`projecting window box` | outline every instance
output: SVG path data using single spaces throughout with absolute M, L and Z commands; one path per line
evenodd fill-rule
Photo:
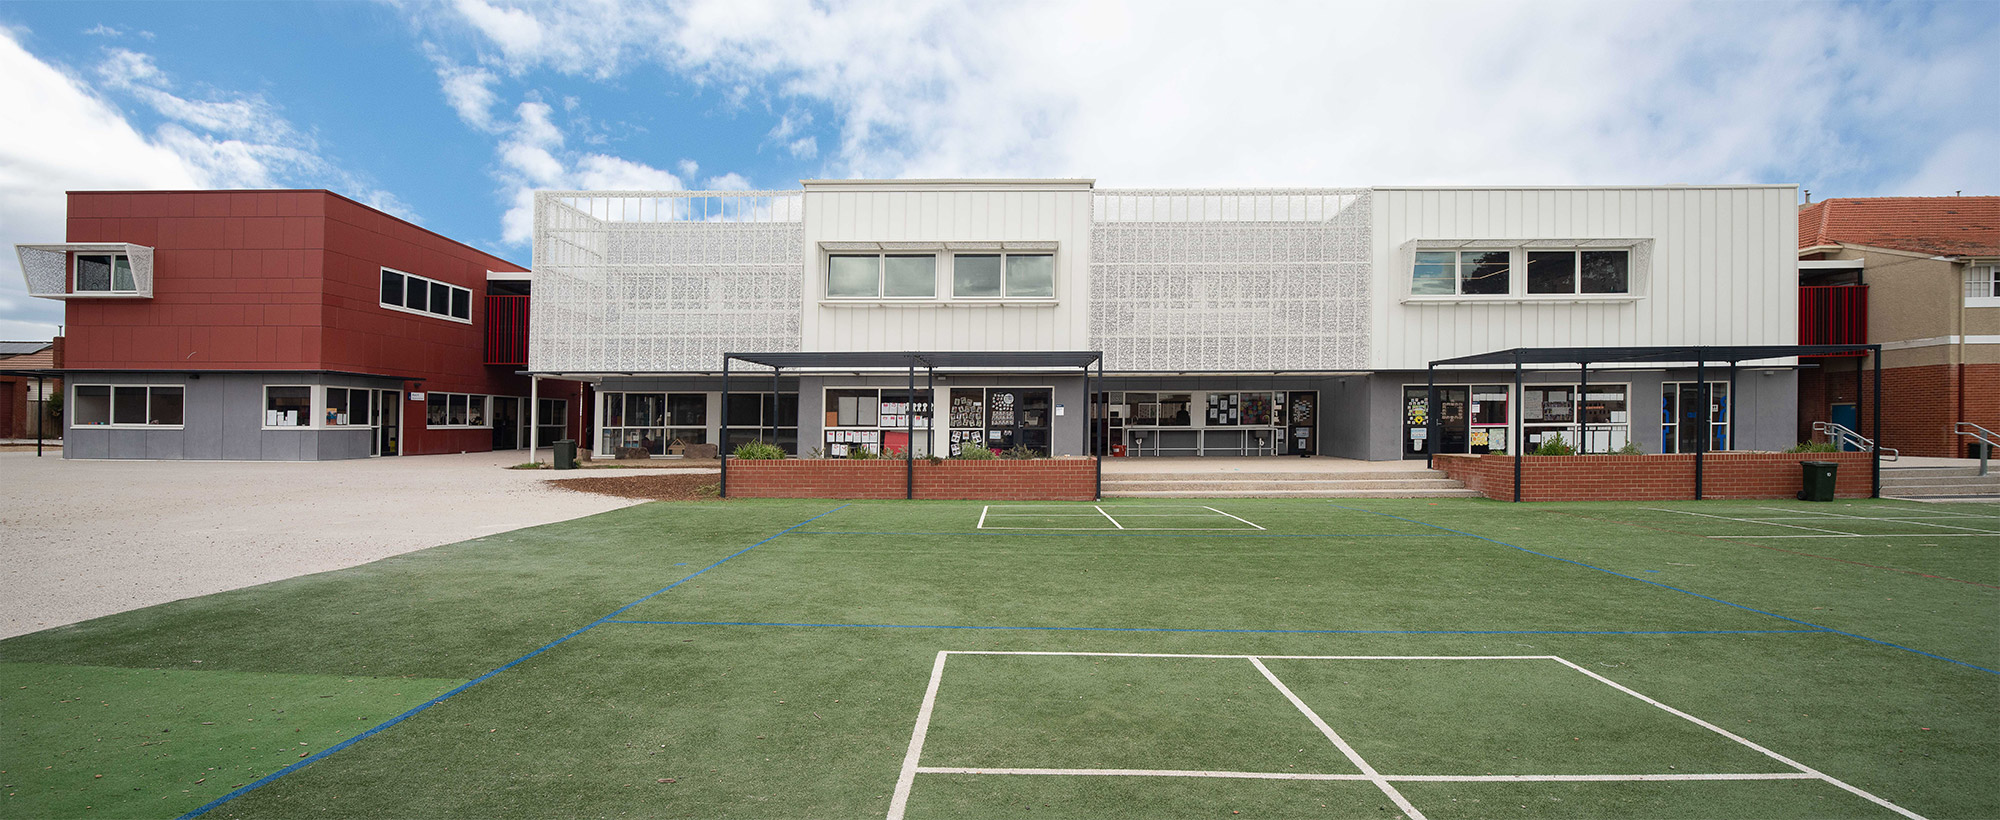
M 1632 302 L 1642 297 L 1642 273 L 1650 243 L 1646 240 L 1595 239 L 1591 240 L 1419 240 L 1406 244 L 1409 275 L 1404 304 L 1522 304 Z

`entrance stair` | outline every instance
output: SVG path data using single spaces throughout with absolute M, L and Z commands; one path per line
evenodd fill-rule
M 1908 466 L 1890 467 L 1886 465 L 1882 471 L 1882 495 L 1886 497 L 1931 500 L 2000 501 L 2000 468 L 1985 476 L 1979 476 L 1975 466 Z
M 1442 471 L 1421 468 L 1346 472 L 1332 471 L 1259 472 L 1252 470 L 1221 472 L 1104 472 L 1103 491 L 1104 497 L 1153 498 L 1383 498 L 1480 497 L 1478 493 L 1445 476 Z

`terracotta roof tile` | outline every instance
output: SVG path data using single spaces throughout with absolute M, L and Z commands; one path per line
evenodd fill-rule
M 1949 256 L 2000 256 L 2000 196 L 1967 197 L 1902 197 L 1831 199 L 1805 206 L 1798 212 L 1800 249 L 1839 243 L 1846 243 Z

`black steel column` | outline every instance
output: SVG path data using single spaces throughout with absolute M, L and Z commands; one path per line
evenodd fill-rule
M 774 446 L 778 446 L 778 417 L 779 395 L 779 381 L 781 368 L 773 365 L 772 370 L 770 414 L 770 443 Z
M 1575 446 L 1575 452 L 1580 454 L 1588 452 L 1585 446 L 1585 433 L 1584 404 L 1587 393 L 1588 373 L 1588 362 L 1579 362 L 1580 377 L 1577 394 L 1574 400 L 1573 413 L 1575 415 L 1577 440 Z
M 1427 368 L 1427 384 L 1425 414 L 1425 428 L 1426 432 L 1425 447 L 1427 468 L 1434 468 L 1435 448 L 1437 444 L 1435 420 L 1436 416 L 1437 394 L 1435 379 L 1435 363 L 1431 363 Z M 1407 414 L 1407 407 L 1402 411 Z
M 914 499 L 914 432 L 915 366 L 917 358 L 913 353 L 908 361 L 906 399 L 905 403 L 906 433 L 905 459 L 906 463 L 906 500 Z
M 718 493 L 719 497 L 728 498 L 727 485 L 727 478 L 730 455 L 726 445 L 729 435 L 729 403 L 730 357 L 726 355 L 722 372 L 721 422 L 720 431 L 721 444 L 718 445 L 718 458 L 721 468 Z
M 1522 498 L 1523 451 L 1525 447 L 1525 431 L 1519 420 L 1522 414 L 1514 413 L 1517 423 L 1511 426 L 1517 428 L 1511 431 L 1516 441 L 1513 447 L 1514 457 L 1513 502 L 1520 502 Z M 1514 382 L 1514 394 L 1517 398 L 1522 395 L 1523 381 L 1522 365 L 1518 348 L 1515 353 Z M 1434 406 L 1427 414 L 1427 418 L 1434 421 L 1436 414 Z
M 1728 438 L 1728 450 L 1736 450 L 1738 442 L 1735 435 L 1734 423 L 1737 411 L 1736 405 L 1741 401 L 1738 384 L 1738 360 L 1731 360 L 1728 372 L 1728 396 L 1724 412 L 1726 429 Z
M 1095 468 L 1095 495 L 1097 499 L 1102 499 L 1102 470 L 1103 456 L 1100 452 L 1096 457 Z M 1101 388 L 1104 384 L 1102 352 L 1099 351 L 1097 362 L 1097 382 Z
M 1700 407 L 1698 423 L 1699 427 L 1698 432 L 1694 475 L 1695 479 L 1694 500 L 1702 500 L 1704 492 L 1704 458 L 1711 429 L 1710 410 L 1713 400 L 1705 380 L 1705 351 L 1697 348 L 1696 386 L 1697 401 Z
M 1882 416 L 1885 405 L 1882 398 L 1881 355 L 1882 349 L 1881 345 L 1870 345 L 1871 357 L 1873 361 L 1873 372 L 1874 414 L 1872 422 L 1872 436 L 1874 443 L 1871 470 L 1871 498 L 1881 498 L 1881 458 L 1880 453 L 1882 445 L 1881 436 Z

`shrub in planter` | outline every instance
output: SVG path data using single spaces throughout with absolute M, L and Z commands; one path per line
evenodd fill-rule
M 878 455 L 873 451 L 861 446 L 849 446 L 847 453 L 846 458 L 850 460 L 873 460 L 878 458 Z
M 1004 458 L 1018 460 L 1026 460 L 1042 458 L 1044 454 L 1040 451 L 1023 445 L 1017 445 L 1004 453 Z
M 1529 451 L 1528 455 L 1543 456 L 1568 456 L 1576 454 L 1574 448 L 1566 442 L 1560 433 L 1552 433 L 1544 438 L 1541 444 Z
M 1614 452 L 1615 455 L 1641 455 L 1644 453 L 1635 442 L 1628 442 Z
M 1838 445 L 1832 442 L 1801 442 L 1784 451 L 1788 453 L 1815 453 L 1836 452 L 1840 451 Z
M 966 444 L 962 448 L 960 453 L 952 458 L 960 460 L 994 460 L 998 458 L 990 449 L 976 444 Z
M 741 460 L 782 460 L 787 456 L 781 448 L 773 444 L 761 441 L 750 441 L 742 443 L 734 450 L 734 457 Z

